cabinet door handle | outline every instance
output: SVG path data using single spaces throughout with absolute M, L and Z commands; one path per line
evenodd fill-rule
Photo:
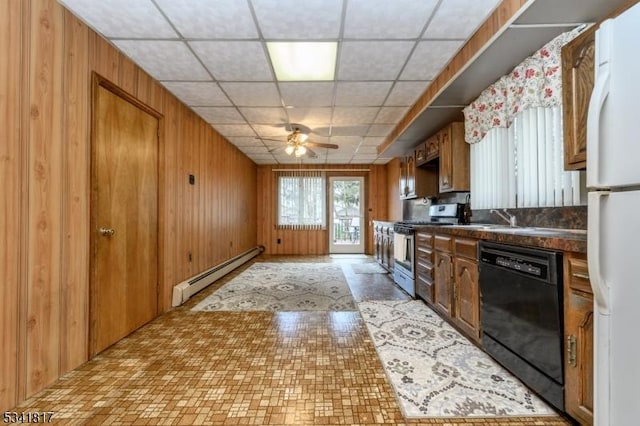
M 577 340 L 574 335 L 568 335 L 567 338 L 567 361 L 570 367 L 575 367 L 577 364 L 577 356 L 576 352 Z

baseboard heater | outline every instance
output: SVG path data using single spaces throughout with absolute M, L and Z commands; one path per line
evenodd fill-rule
M 264 251 L 264 246 L 257 246 L 208 270 L 194 277 L 180 283 L 173 287 L 172 307 L 179 306 L 188 300 L 194 294 L 201 290 L 243 264 L 250 260 Z

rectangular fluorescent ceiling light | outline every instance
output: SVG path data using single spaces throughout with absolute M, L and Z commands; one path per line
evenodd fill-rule
M 337 42 L 267 42 L 267 47 L 276 75 L 277 81 L 329 81 L 334 79 L 337 50 Z

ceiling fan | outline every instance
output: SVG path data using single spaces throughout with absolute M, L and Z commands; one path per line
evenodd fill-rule
M 293 155 L 296 157 L 300 157 L 306 154 L 313 159 L 318 155 L 310 148 L 315 147 L 333 149 L 338 149 L 338 145 L 325 143 L 313 142 L 309 141 L 308 130 L 304 133 L 299 126 L 292 126 L 291 129 L 292 129 L 291 134 L 287 135 L 286 144 L 284 148 L 285 153 L 289 155 Z M 281 141 L 277 139 L 261 138 L 260 139 L 266 140 Z M 270 151 L 272 152 L 283 148 L 281 146 Z

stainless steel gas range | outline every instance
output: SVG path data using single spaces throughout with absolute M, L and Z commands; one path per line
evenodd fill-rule
M 416 227 L 425 225 L 436 226 L 449 225 L 462 223 L 464 219 L 465 204 L 446 204 L 432 205 L 429 209 L 429 220 L 403 221 L 394 223 L 394 282 L 410 295 L 415 298 L 415 237 Z

